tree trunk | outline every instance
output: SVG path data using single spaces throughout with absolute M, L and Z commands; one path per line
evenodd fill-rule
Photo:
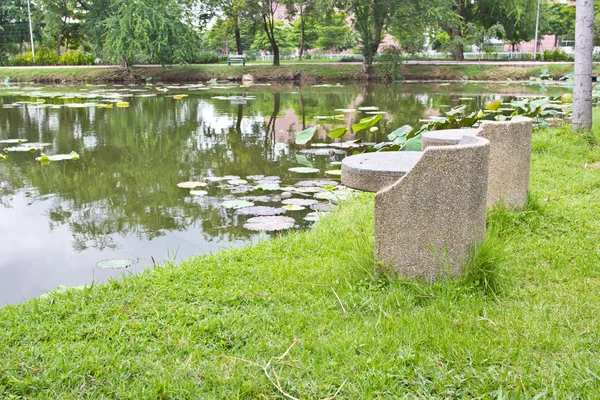
M 572 122 L 575 129 L 591 130 L 592 126 L 592 69 L 593 65 L 592 60 L 593 53 L 594 9 L 594 0 L 576 0 L 576 23 L 575 46 L 575 62 L 574 85 Z
M 244 105 L 240 104 L 238 106 L 236 124 L 235 129 L 238 134 L 241 134 L 241 125 L 243 117 L 243 106 Z
M 120 59 L 120 65 L 122 69 L 128 69 L 128 64 L 126 59 L 124 55 L 122 55 Z
M 241 34 L 239 26 L 239 19 L 237 15 L 234 20 L 235 28 L 235 37 L 237 53 L 238 55 L 242 55 L 243 54 L 243 50 L 241 38 Z
M 60 56 L 62 41 L 62 35 L 59 35 L 57 39 L 57 43 L 56 50 L 57 54 L 59 54 Z
M 303 17 L 301 20 L 301 35 L 299 51 L 299 60 L 302 60 L 303 55 L 304 51 L 305 43 L 305 22 Z
M 374 55 L 366 55 L 364 56 L 363 57 L 362 70 L 362 74 L 368 79 L 371 77 L 373 68 L 372 66 L 374 57 L 372 56 Z
M 461 36 L 460 28 L 456 26 L 453 26 L 450 33 L 451 40 L 454 47 L 453 52 L 453 56 L 454 60 L 459 61 L 464 61 L 464 50 L 462 42 L 458 39 L 462 39 L 462 34 Z
M 279 47 L 275 41 L 274 39 L 271 43 L 273 51 L 273 66 L 280 66 L 280 54 Z

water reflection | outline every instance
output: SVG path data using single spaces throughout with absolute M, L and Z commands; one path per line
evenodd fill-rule
M 0 304 L 17 302 L 38 295 L 59 285 L 76 285 L 117 275 L 122 272 L 94 269 L 95 263 L 101 259 L 122 257 L 136 260 L 133 272 L 169 258 L 179 259 L 256 241 L 260 235 L 245 230 L 233 211 L 218 206 L 229 194 L 227 190 L 211 185 L 208 197 L 194 198 L 175 186 L 177 182 L 226 175 L 272 175 L 282 177 L 284 184 L 305 178 L 287 171 L 297 165 L 295 154 L 301 148 L 294 144 L 295 132 L 318 123 L 331 128 L 331 122 L 314 120 L 315 116 L 339 114 L 334 109 L 376 106 L 388 113 L 381 122 L 379 132 L 348 135 L 344 138 L 376 141 L 403 124 L 417 124 L 419 119 L 440 115 L 443 105 L 455 105 L 465 102 L 474 110 L 499 97 L 497 88 L 381 85 L 365 87 L 302 88 L 284 87 L 233 88 L 205 91 L 172 91 L 153 97 L 129 97 L 130 107 L 121 109 L 16 107 L 0 109 L 0 139 L 25 138 L 32 142 L 48 142 L 47 154 L 79 152 L 80 161 L 52 163 L 44 166 L 35 161 L 33 155 L 11 153 L 8 160 L 0 161 Z M 340 156 L 314 156 L 315 166 L 323 171 Z M 0 106 L 28 98 L 9 94 L 0 90 Z M 252 100 L 235 102 L 212 97 L 245 95 L 256 97 Z M 365 114 L 347 114 L 343 123 L 348 126 Z M 62 104 L 82 100 L 46 99 L 48 103 Z M 465 92 L 477 93 L 470 101 L 460 100 Z M 188 97 L 174 101 L 172 94 L 186 92 Z M 309 227 L 300 213 L 299 228 Z M 323 129 L 318 135 L 322 141 L 328 140 Z M 59 89 L 71 92 L 81 89 L 71 87 Z M 149 93 L 157 93 L 153 87 L 144 88 Z M 510 88 L 515 94 L 526 90 Z

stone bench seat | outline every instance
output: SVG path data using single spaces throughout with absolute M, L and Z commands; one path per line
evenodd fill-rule
M 420 159 L 423 153 L 414 151 L 408 151 L 404 152 L 390 152 L 368 153 L 346 157 L 342 162 L 342 183 L 347 186 L 359 190 L 371 192 L 378 192 L 384 188 L 392 185 L 410 171 Z
M 229 55 L 228 58 L 228 65 L 231 65 L 231 63 L 242 63 L 243 67 L 244 65 L 245 67 L 246 57 L 245 55 Z
M 485 225 L 488 179 L 489 140 L 464 134 L 456 145 L 446 146 L 431 146 L 422 152 L 379 152 L 350 156 L 342 161 L 342 183 L 352 188 L 377 192 L 375 198 L 375 258 L 384 268 L 389 267 L 402 275 L 433 281 L 445 276 L 456 277 L 461 273 L 462 268 L 472 249 L 485 236 Z
M 484 121 L 478 129 L 461 129 L 443 130 L 426 132 L 422 134 L 422 149 L 424 150 L 431 146 L 446 146 L 458 144 L 463 136 L 475 136 L 487 139 L 490 143 L 490 148 L 488 200 L 488 208 L 500 204 L 508 208 L 523 209 L 527 203 L 529 187 L 533 124 L 530 118 L 517 116 L 508 121 Z

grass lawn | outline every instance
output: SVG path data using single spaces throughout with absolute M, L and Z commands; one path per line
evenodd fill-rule
M 55 399 L 87 398 L 144 399 L 254 398 L 258 399 L 309 398 L 367 399 L 417 398 L 598 398 L 600 391 L 600 169 L 588 167 L 600 160 L 598 136 L 576 134 L 566 127 L 534 132 L 531 197 L 527 210 L 519 213 L 496 210 L 489 213 L 490 237 L 483 260 L 497 267 L 491 272 L 430 285 L 399 278 L 373 277 L 373 195 L 363 194 L 307 232 L 293 233 L 243 249 L 192 259 L 180 265 L 167 265 L 133 277 L 0 309 L 0 398 Z

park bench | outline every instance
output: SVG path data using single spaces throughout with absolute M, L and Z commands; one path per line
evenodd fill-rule
M 529 184 L 532 131 L 532 119 L 517 117 L 505 122 L 484 121 L 478 129 L 462 129 L 425 132 L 422 137 L 422 151 L 366 153 L 345 158 L 342 163 L 342 183 L 351 188 L 375 192 L 375 256 L 377 261 L 401 274 L 433 281 L 442 276 L 458 277 L 472 249 L 485 235 L 486 207 L 500 203 L 508 207 L 523 208 L 526 204 Z
M 228 65 L 231 65 L 231 63 L 242 63 L 243 66 L 245 66 L 246 59 L 245 55 L 229 55 L 228 58 Z
M 463 135 L 457 144 L 448 146 L 430 146 L 422 152 L 386 152 L 362 154 L 345 158 L 342 163 L 342 183 L 351 188 L 375 192 L 375 259 L 385 267 L 390 267 L 401 275 L 433 281 L 444 276 L 456 277 L 462 272 L 462 268 L 472 248 L 485 237 L 486 206 L 488 180 L 489 140 L 472 135 Z
M 488 181 L 488 208 L 500 204 L 508 208 L 523 209 L 527 203 L 530 177 L 530 170 L 532 139 L 532 119 L 523 117 L 516 117 L 508 121 L 484 121 L 478 129 L 463 129 L 432 131 L 424 133 L 422 137 L 422 146 L 423 150 L 430 146 L 437 146 L 454 145 L 465 135 L 478 136 L 490 140 L 490 155 Z

